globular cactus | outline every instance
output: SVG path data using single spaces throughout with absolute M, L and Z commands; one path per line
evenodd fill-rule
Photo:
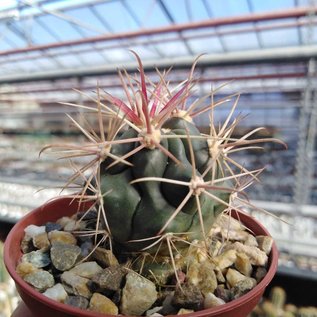
M 72 118 L 72 122 L 81 130 L 88 140 L 86 144 L 52 145 L 44 149 L 54 148 L 64 153 L 64 157 L 70 159 L 85 156 L 92 159 L 79 168 L 73 163 L 74 173 L 67 185 L 84 180 L 82 191 L 76 197 L 82 201 L 93 200 L 98 212 L 96 235 L 103 235 L 102 241 L 108 240 L 112 248 L 126 252 L 140 252 L 145 251 L 151 254 L 169 254 L 173 257 L 176 250 L 186 246 L 195 239 L 204 240 L 218 215 L 225 211 L 231 212 L 233 197 L 238 204 L 252 206 L 244 197 L 243 191 L 255 180 L 262 169 L 250 171 L 231 158 L 231 153 L 247 148 L 254 148 L 255 143 L 273 141 L 273 139 L 254 139 L 254 134 L 261 129 L 255 129 L 243 137 L 233 138 L 233 132 L 241 118 L 232 118 L 239 98 L 234 95 L 214 102 L 213 92 L 189 104 L 195 82 L 194 75 L 195 61 L 187 79 L 178 86 L 170 90 L 167 78 L 169 72 L 158 72 L 159 80 L 155 85 L 145 74 L 140 58 L 134 53 L 138 62 L 140 79 L 119 71 L 122 89 L 126 97 L 122 100 L 98 89 L 96 98 L 86 95 L 96 103 L 95 107 L 91 106 L 68 104 L 85 110 L 96 115 L 97 128 L 93 129 L 91 124 L 84 118 L 79 122 Z M 223 125 L 214 122 L 213 110 L 235 96 L 236 99 Z M 193 120 L 199 115 L 205 115 L 210 117 L 210 134 L 200 133 Z

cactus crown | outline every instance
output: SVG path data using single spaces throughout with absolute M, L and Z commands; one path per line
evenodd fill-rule
M 83 109 L 95 115 L 98 128 L 94 129 L 86 118 L 82 118 L 80 122 L 70 117 L 71 122 L 83 133 L 88 142 L 83 144 L 55 144 L 47 146 L 43 150 L 51 149 L 62 153 L 62 157 L 70 160 L 74 172 L 65 187 L 79 182 L 84 184 L 74 197 L 82 201 L 93 201 L 93 207 L 97 208 L 98 213 L 97 225 L 91 234 L 95 235 L 97 244 L 105 242 L 129 252 L 169 253 L 173 255 L 176 248 L 190 244 L 194 239 L 205 240 L 216 217 L 223 212 L 230 213 L 232 209 L 238 210 L 241 204 L 252 206 L 244 196 L 244 190 L 255 180 L 262 169 L 248 170 L 230 157 L 233 152 L 257 147 L 256 143 L 278 141 L 274 139 L 249 139 L 262 128 L 256 129 L 239 138 L 233 138 L 233 131 L 242 117 L 232 118 L 240 96 L 234 95 L 215 101 L 213 97 L 216 90 L 188 105 L 196 81 L 194 75 L 195 61 L 187 79 L 171 90 L 167 78 L 170 70 L 162 72 L 157 70 L 159 81 L 155 84 L 146 76 L 140 58 L 134 52 L 139 66 L 139 78 L 130 75 L 125 71 L 119 71 L 119 76 L 125 96 L 124 100 L 98 90 L 95 98 L 87 95 L 96 105 L 90 106 L 65 103 Z M 231 111 L 223 124 L 217 128 L 213 119 L 213 112 L 215 108 L 235 97 Z M 192 120 L 199 115 L 210 115 L 210 134 L 201 134 Z M 82 166 L 78 167 L 73 161 L 80 156 L 88 158 Z

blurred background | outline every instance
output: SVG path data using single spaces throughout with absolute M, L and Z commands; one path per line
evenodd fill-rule
M 237 137 L 260 125 L 268 128 L 258 136 L 280 138 L 289 145 L 286 150 L 278 145 L 266 144 L 263 151 L 252 151 L 238 155 L 240 162 L 252 169 L 267 166 L 258 183 L 247 192 L 253 203 L 286 220 L 288 224 L 264 213 L 248 210 L 265 224 L 277 242 L 280 252 L 278 273 L 271 286 L 278 285 L 286 289 L 288 301 L 300 306 L 317 306 L 317 168 L 316 145 L 317 117 L 317 2 L 312 0 L 55 0 L 0 0 L 0 234 L 2 242 L 14 223 L 25 214 L 59 193 L 57 187 L 64 183 L 71 171 L 65 163 L 44 155 L 39 158 L 39 151 L 45 144 L 75 141 L 80 141 L 82 137 L 66 115 L 78 116 L 75 109 L 60 102 L 90 105 L 90 96 L 95 96 L 97 86 L 115 96 L 124 98 L 117 70 L 124 68 L 133 73 L 137 70 L 136 62 L 129 49 L 136 51 L 140 56 L 149 77 L 154 81 L 159 80 L 154 67 L 162 70 L 174 66 L 169 79 L 173 86 L 185 79 L 195 58 L 204 53 L 196 68 L 195 77 L 201 79 L 192 96 L 193 100 L 209 93 L 211 89 L 223 86 L 215 95 L 215 101 L 238 92 L 241 96 L 236 113 L 247 116 L 236 130 Z M 0 286 L 0 298 L 9 312 L 17 303 L 13 285 L 10 281 Z M 233 100 L 215 110 L 215 119 L 221 123 L 231 109 Z M 197 123 L 202 130 L 208 129 L 208 115 L 197 118 Z M 8 281 L 7 275 L 3 274 L 2 282 Z

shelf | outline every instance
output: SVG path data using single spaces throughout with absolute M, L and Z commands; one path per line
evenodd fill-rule
M 302 269 L 295 267 L 279 266 L 277 272 L 278 274 L 296 277 L 306 279 L 317 282 L 317 271 L 313 271 L 306 269 Z

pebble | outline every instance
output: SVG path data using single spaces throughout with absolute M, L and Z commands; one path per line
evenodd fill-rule
M 216 275 L 214 271 L 214 265 L 208 261 L 206 259 L 206 261 L 199 263 L 195 262 L 190 265 L 187 272 L 186 277 L 187 281 L 192 284 L 196 286 L 200 289 L 203 294 L 211 292 L 212 294 L 216 288 L 218 284 Z
M 204 300 L 204 309 L 210 308 L 221 305 L 225 304 L 226 302 L 222 299 L 216 296 L 212 293 L 211 292 L 206 294 L 205 293 Z
M 42 268 L 48 266 L 51 262 L 51 260 L 48 253 L 44 252 L 40 250 L 36 250 L 38 251 L 33 251 L 29 253 L 23 255 L 21 259 L 21 263 L 26 262 L 30 263 L 37 268 Z
M 52 231 L 58 231 L 62 230 L 62 226 L 60 224 L 53 222 L 47 222 L 45 225 L 45 231 L 48 233 Z
M 225 283 L 225 278 L 222 272 L 219 268 L 216 267 L 214 271 L 215 272 L 218 283 Z
M 228 302 L 232 300 L 233 296 L 232 291 L 224 287 L 224 285 L 218 285 L 214 293 L 217 297 L 222 299 L 224 302 Z
M 247 240 L 249 235 L 246 231 L 240 230 L 233 230 L 230 228 L 225 228 L 220 231 L 221 235 L 221 236 L 225 241 L 226 239 L 238 241 L 243 241 Z
M 31 237 L 26 234 L 25 234 L 21 242 L 21 250 L 23 254 L 29 253 L 35 249 L 33 244 L 33 240 L 32 237 Z
M 70 272 L 71 272 L 82 277 L 84 277 L 90 279 L 95 275 L 99 273 L 103 270 L 96 262 L 92 261 L 93 262 L 84 262 L 77 265 L 70 270 Z
M 244 228 L 241 223 L 241 222 L 235 219 L 229 215 L 223 215 L 218 218 L 214 227 L 218 228 L 220 230 L 225 229 L 223 230 L 228 230 L 229 227 L 231 231 L 240 231 L 244 229 Z
M 77 240 L 71 233 L 62 231 L 52 231 L 48 233 L 48 237 L 52 245 L 55 243 L 61 243 L 73 245 L 77 245 Z
M 126 283 L 122 291 L 122 295 L 120 307 L 120 312 L 125 315 L 141 315 L 151 307 L 157 299 L 158 295 L 156 289 L 155 284 L 149 280 L 132 271 L 126 275 Z
M 214 262 L 220 270 L 222 270 L 227 268 L 233 265 L 236 260 L 236 251 L 234 250 L 227 250 L 222 253 L 214 258 L 213 260 Z
M 67 292 L 74 295 L 78 295 L 82 296 L 86 298 L 90 298 L 92 295 L 90 290 L 88 286 L 89 279 L 84 278 L 70 272 L 66 271 L 61 276 L 61 280 L 64 287 Z
M 157 313 L 162 310 L 163 306 L 156 306 L 158 307 L 154 307 L 146 311 L 145 315 L 148 316 L 152 316 L 156 313 Z
M 212 240 L 210 243 L 209 249 L 209 253 L 212 258 L 213 258 L 219 255 L 222 245 L 222 243 L 218 240 Z
M 107 291 L 117 291 L 121 288 L 123 279 L 126 274 L 126 270 L 121 266 L 117 265 L 118 266 L 112 266 L 102 270 L 94 275 L 91 280 L 101 289 Z
M 42 233 L 37 235 L 33 237 L 33 243 L 34 247 L 40 250 L 44 251 L 48 251 L 50 247 L 50 242 L 48 238 L 48 236 L 46 232 L 44 232 Z
M 50 251 L 51 259 L 52 263 L 57 270 L 62 271 L 66 271 L 72 268 L 75 264 L 78 259 L 79 255 L 81 254 L 81 250 L 80 247 L 68 244 L 58 243 L 54 243 Z
M 258 283 L 264 278 L 267 273 L 267 272 L 266 268 L 262 267 L 257 267 L 256 272 L 255 270 L 255 274 L 254 276 L 256 280 Z
M 32 273 L 38 270 L 39 269 L 32 264 L 28 262 L 22 262 L 17 265 L 16 270 L 17 274 L 22 277 L 22 278 L 28 274 Z
M 30 225 L 28 226 L 24 229 L 25 234 L 30 237 L 33 238 L 35 236 L 45 232 L 45 226 Z
M 119 263 L 117 259 L 113 253 L 109 250 L 99 247 L 97 247 L 93 253 L 92 256 L 102 267 L 107 267 L 119 265 Z
M 80 222 L 73 219 L 71 219 L 71 220 L 67 222 L 63 229 L 64 229 L 65 232 L 70 232 L 78 230 L 81 230 L 85 228 L 85 222 Z
M 71 221 L 73 221 L 73 219 L 69 217 L 62 217 L 60 218 L 55 222 L 62 227 L 63 230 L 65 226 Z
M 268 255 L 271 251 L 273 244 L 273 238 L 269 236 L 257 236 L 256 238 L 258 245 L 259 249 L 260 249 L 266 253 Z
M 176 288 L 173 298 L 172 303 L 175 307 L 182 308 L 191 309 L 196 311 L 201 309 L 203 308 L 204 298 L 201 292 L 198 287 L 193 285 L 189 283 L 185 283 L 180 287 Z
M 42 270 L 39 270 L 32 273 L 25 275 L 23 279 L 29 284 L 31 285 L 39 291 L 42 292 L 49 288 L 54 286 L 55 283 L 53 275 L 46 271 Z
M 255 236 L 251 235 L 253 234 L 248 234 L 248 238 L 244 241 L 244 244 L 248 246 L 253 246 L 258 247 L 258 243 Z
M 173 299 L 175 292 L 173 291 L 167 294 L 162 303 L 162 310 L 158 312 L 164 316 L 167 315 L 173 315 L 177 313 L 177 312 L 176 308 L 172 305 Z
M 226 274 L 226 280 L 230 287 L 234 287 L 236 284 L 242 280 L 246 279 L 247 277 L 239 272 L 240 271 L 234 270 L 236 269 L 229 268 Z
M 265 252 L 256 247 L 252 246 L 248 246 L 244 245 L 240 242 L 236 242 L 227 247 L 230 250 L 236 250 L 236 252 L 240 253 L 244 253 L 249 257 L 251 265 L 263 266 L 267 265 L 268 257 Z
M 103 314 L 116 315 L 118 315 L 118 308 L 110 299 L 105 296 L 98 293 L 94 293 L 90 300 L 89 306 L 89 310 Z
M 238 253 L 237 256 L 235 263 L 235 265 L 236 269 L 244 275 L 247 276 L 251 276 L 253 269 L 252 265 L 249 258 L 246 254 L 242 253 Z
M 232 291 L 234 298 L 238 298 L 240 297 L 255 287 L 257 283 L 255 279 L 247 277 L 247 278 L 244 279 L 236 283 L 236 284 L 232 290 Z
M 82 296 L 78 296 L 70 295 L 70 297 L 69 295 L 65 301 L 65 304 L 72 305 L 70 306 L 76 307 L 82 309 L 87 309 L 89 305 L 89 300 L 86 298 Z
M 178 311 L 177 315 L 189 314 L 194 312 L 194 310 L 187 309 L 183 308 L 182 308 Z
M 57 283 L 52 287 L 47 289 L 47 290 L 42 294 L 52 299 L 63 303 L 67 299 L 68 295 L 63 286 L 61 283 Z
M 87 240 L 80 244 L 81 252 L 82 259 L 83 258 L 85 258 L 89 256 L 91 252 L 91 251 L 93 248 L 94 247 L 92 241 Z M 80 237 L 78 237 L 78 240 L 80 240 Z

